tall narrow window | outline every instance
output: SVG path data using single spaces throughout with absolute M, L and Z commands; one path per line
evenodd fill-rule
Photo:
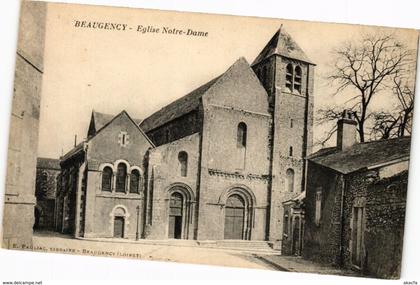
M 268 75 L 267 71 L 267 67 L 265 65 L 262 70 L 262 82 L 265 89 L 268 90 L 268 85 L 267 87 L 268 83 L 267 85 L 268 80 L 267 75 Z
M 287 182 L 287 186 L 288 192 L 293 192 L 294 190 L 294 177 L 295 175 L 294 170 L 289 168 L 286 172 Z
M 289 156 L 293 156 L 293 148 L 291 145 L 289 148 Z
M 294 122 L 294 120 L 292 119 L 290 119 L 290 128 L 293 128 Z
M 295 68 L 294 81 L 294 91 L 298 92 L 300 95 L 301 91 L 302 75 L 302 70 L 300 66 L 296 66 Z
M 289 91 L 292 91 L 293 87 L 293 66 L 292 64 L 288 64 L 286 68 L 286 82 L 285 84 L 287 89 L 288 87 Z
M 112 177 L 113 173 L 112 168 L 107 166 L 107 167 L 104 168 L 102 172 L 102 191 L 111 192 L 112 188 Z
M 165 138 L 166 142 L 169 142 L 170 138 L 170 133 L 169 129 L 166 129 L 165 132 Z
M 320 224 L 321 215 L 322 197 L 322 187 L 317 187 L 316 189 L 315 206 L 315 224 L 318 225 Z
M 237 146 L 240 148 L 245 148 L 247 143 L 247 126 L 245 123 L 241 122 L 242 123 L 239 123 L 237 130 Z
M 186 177 L 188 172 L 188 155 L 185 151 L 181 151 L 178 156 L 178 158 L 180 165 L 180 173 L 182 177 Z
M 289 233 L 289 216 L 288 211 L 285 211 L 283 219 L 283 232 L 285 236 L 286 234 L 286 237 Z
M 126 190 L 127 171 L 127 167 L 124 163 L 120 163 L 117 168 L 116 185 L 116 192 L 120 192 L 124 193 Z
M 139 193 L 140 177 L 140 173 L 137 169 L 133 169 L 135 170 L 131 171 L 130 180 L 130 193 Z

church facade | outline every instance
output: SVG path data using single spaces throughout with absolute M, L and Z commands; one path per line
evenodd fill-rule
M 125 111 L 115 116 L 92 112 L 87 139 L 61 158 L 62 184 L 58 193 L 56 205 L 57 218 L 56 229 L 61 232 L 70 233 L 77 237 L 110 237 L 136 239 L 169 239 L 221 240 L 225 239 L 270 241 L 278 248 L 283 240 L 283 203 L 297 196 L 303 191 L 305 183 L 305 157 L 311 152 L 312 142 L 314 65 L 285 30 L 279 29 L 251 65 L 241 57 L 222 74 L 143 120 L 132 119 Z

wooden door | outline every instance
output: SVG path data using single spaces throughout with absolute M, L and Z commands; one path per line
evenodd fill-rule
M 225 220 L 224 239 L 243 239 L 244 219 L 245 207 L 243 199 L 238 195 L 233 195 L 228 198 L 226 203 L 225 212 Z
M 124 217 L 115 217 L 114 220 L 114 237 L 117 238 L 123 238 L 124 236 Z
M 362 207 L 354 207 L 353 210 L 353 214 L 352 237 L 352 261 L 353 265 L 355 265 L 359 267 L 362 267 L 362 253 L 363 248 L 362 246 L 364 238 L 364 227 L 363 223 L 364 217 L 364 208 Z

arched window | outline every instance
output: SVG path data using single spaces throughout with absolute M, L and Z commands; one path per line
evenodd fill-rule
M 239 123 L 237 130 L 237 146 L 240 148 L 245 148 L 247 143 L 247 126 L 245 123 L 241 122 L 242 123 Z
M 119 163 L 117 167 L 116 184 L 116 192 L 120 192 L 124 193 L 126 190 L 127 171 L 127 166 L 123 163 Z
M 107 167 L 104 168 L 102 172 L 102 191 L 111 192 L 112 188 L 112 178 L 113 172 L 112 168 L 107 166 Z
M 180 172 L 182 177 L 186 177 L 188 172 L 188 155 L 185 151 L 181 151 L 178 156 L 178 158 L 180 165 Z
M 293 66 L 292 64 L 288 64 L 286 67 L 286 83 L 285 81 L 286 88 L 287 88 L 291 91 L 292 91 L 293 79 Z
M 295 68 L 294 81 L 294 91 L 297 91 L 300 95 L 301 91 L 302 73 L 302 70 L 300 66 L 296 66 Z
M 140 172 L 136 169 L 135 169 L 131 171 L 130 180 L 130 193 L 139 193 L 140 177 Z
M 295 175 L 294 170 L 289 168 L 286 172 L 287 186 L 288 192 L 293 192 L 294 190 L 294 177 Z

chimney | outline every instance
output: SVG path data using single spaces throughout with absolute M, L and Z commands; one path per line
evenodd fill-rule
M 341 151 L 347 149 L 352 146 L 356 143 L 356 136 L 357 132 L 356 127 L 357 123 L 355 119 L 354 112 L 351 110 L 347 109 L 343 111 L 342 116 L 337 123 L 337 149 Z

